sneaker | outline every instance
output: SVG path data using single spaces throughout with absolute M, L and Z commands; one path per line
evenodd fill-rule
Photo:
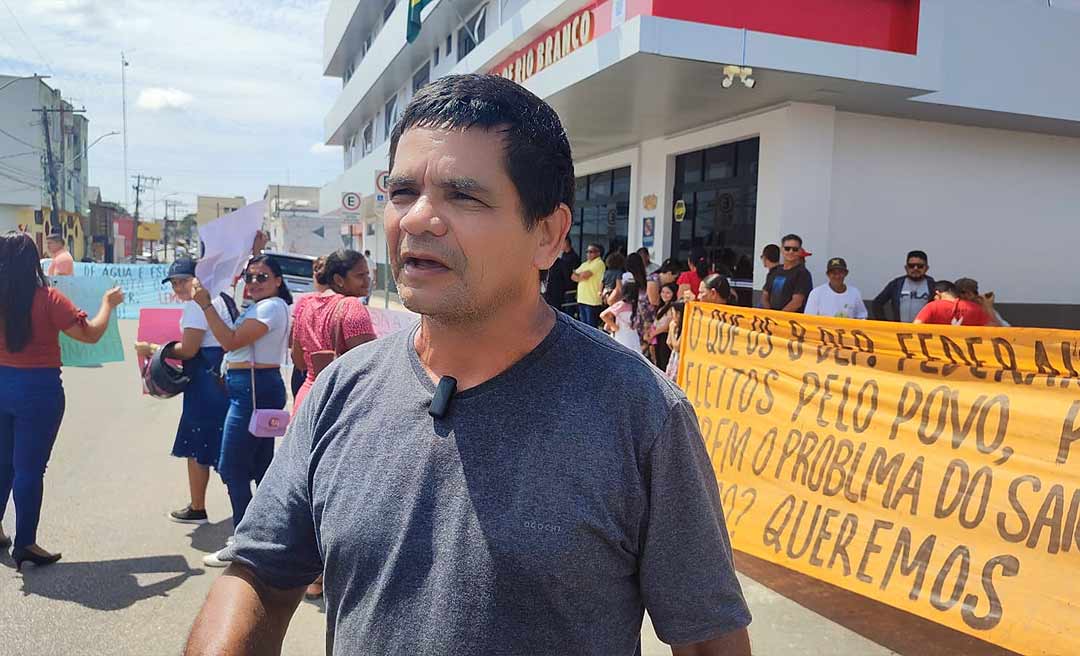
M 169 519 L 174 522 L 185 524 L 206 524 L 209 519 L 205 510 L 193 510 L 190 504 L 184 508 L 170 512 Z
M 204 566 L 215 568 L 223 568 L 227 566 L 230 561 L 223 560 L 222 557 L 227 548 L 204 556 L 203 560 Z

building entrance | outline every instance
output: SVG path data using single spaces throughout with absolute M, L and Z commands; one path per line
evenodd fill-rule
M 673 195 L 673 204 L 680 200 L 685 204 L 684 220 L 673 222 L 671 256 L 684 263 L 688 260 L 691 249 L 697 245 L 704 248 L 711 263 L 719 270 L 726 270 L 731 274 L 742 304 L 749 305 L 752 300 L 755 238 L 757 187 L 760 139 L 755 138 L 681 155 L 676 158 L 676 171 Z

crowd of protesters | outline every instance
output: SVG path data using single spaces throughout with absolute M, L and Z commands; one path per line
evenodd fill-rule
M 560 257 L 546 274 L 544 296 L 548 303 L 588 324 L 605 330 L 619 343 L 631 349 L 674 377 L 683 303 L 691 299 L 720 304 L 752 305 L 753 294 L 741 295 L 735 287 L 733 273 L 726 262 L 710 259 L 707 250 L 699 246 L 692 247 L 685 262 L 671 258 L 659 266 L 652 264 L 646 247 L 627 255 L 618 250 L 606 254 L 599 243 L 588 243 L 583 263 L 567 237 Z M 845 257 L 829 257 L 823 271 L 828 282 L 816 286 L 806 259 L 811 256 L 797 234 L 787 234 L 776 244 L 768 244 L 759 256 L 768 273 L 756 306 L 766 309 L 838 318 L 975 326 L 1009 326 L 994 307 L 994 293 L 980 293 L 976 280 L 936 281 L 928 275 L 929 258 L 921 249 L 908 252 L 904 274 L 889 282 L 881 292 L 867 303 L 859 289 L 848 283 L 849 268 Z

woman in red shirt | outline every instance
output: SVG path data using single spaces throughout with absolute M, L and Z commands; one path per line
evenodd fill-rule
M 26 560 L 40 566 L 57 562 L 62 554 L 50 554 L 35 543 L 43 492 L 43 475 L 64 414 L 65 396 L 60 377 L 60 331 L 81 342 L 96 343 L 106 331 L 112 310 L 123 301 L 123 292 L 117 287 L 106 292 L 97 315 L 91 320 L 62 294 L 47 285 L 35 244 L 28 234 L 11 232 L 0 237 L 0 520 L 13 491 L 16 513 L 16 531 L 12 555 L 18 571 Z M 12 543 L 0 530 L 0 549 Z

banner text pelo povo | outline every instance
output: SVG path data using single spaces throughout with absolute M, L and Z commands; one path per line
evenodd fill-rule
M 1069 587 L 1080 571 L 1080 476 L 1080 372 L 1080 332 L 924 326 L 815 317 L 693 303 L 685 320 L 680 382 L 695 407 L 717 477 L 735 547 L 1015 650 L 1038 653 L 1080 653 L 1076 603 Z

